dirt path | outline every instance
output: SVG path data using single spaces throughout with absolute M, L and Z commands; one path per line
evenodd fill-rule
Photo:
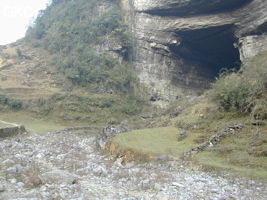
M 233 179 L 214 176 L 201 172 L 186 169 L 175 161 L 150 164 L 140 164 L 130 163 L 125 166 L 121 165 L 121 160 L 117 159 L 116 161 L 96 150 L 95 145 L 96 139 L 95 134 L 86 134 L 82 131 L 79 133 L 73 133 L 65 131 L 54 133 L 49 133 L 45 135 L 21 136 L 0 140 L 0 200 L 16 200 L 20 199 L 27 200 L 96 200 L 111 200 L 115 199 L 128 200 L 133 200 L 137 199 L 144 200 L 167 200 L 176 199 L 187 200 L 208 199 L 212 200 L 233 199 L 259 200 L 267 199 L 266 183 L 262 183 L 249 180 Z
M 7 122 L 0 120 L 0 123 L 5 124 L 12 126 L 20 126 L 18 124 L 12 123 Z

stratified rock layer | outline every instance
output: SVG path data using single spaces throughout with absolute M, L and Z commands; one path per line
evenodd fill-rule
M 189 93 L 197 93 L 208 87 L 210 82 L 219 72 L 221 68 L 238 68 L 241 60 L 243 62 L 254 56 L 257 52 L 267 49 L 267 37 L 265 33 L 267 29 L 267 1 L 261 0 L 216 0 L 212 1 L 204 0 L 121 0 L 122 6 L 128 15 L 127 18 L 132 29 L 134 44 L 134 65 L 141 82 L 145 84 L 153 101 L 164 100 L 172 100 Z

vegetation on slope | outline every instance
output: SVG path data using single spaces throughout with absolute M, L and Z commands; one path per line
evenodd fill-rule
M 17 110 L 21 109 L 23 104 L 21 100 L 10 98 L 5 95 L 1 95 L 0 93 L 0 108 L 1 110 L 1 106 L 7 106 L 15 110 Z
M 30 115 L 28 112 L 22 112 L 2 112 L 1 115 L 1 120 L 7 121 L 8 122 L 12 122 L 16 124 L 21 124 L 25 126 L 27 130 L 30 134 L 44 134 L 50 131 L 54 131 L 61 130 L 69 126 L 69 123 L 61 124 L 59 121 L 50 119 L 40 119 L 35 116 Z M 1 128 L 1 123 L 0 126 Z
M 61 119 L 68 122 L 79 121 L 96 124 L 101 124 L 120 120 L 139 113 L 142 108 L 141 100 L 136 95 L 137 81 L 131 65 L 131 42 L 127 27 L 124 23 L 118 0 L 107 1 L 85 0 L 53 0 L 46 10 L 41 11 L 33 25 L 28 29 L 25 40 L 1 49 L 0 56 L 9 67 L 1 71 L 0 110 L 7 112 L 10 108 L 14 111 L 30 111 L 38 116 L 56 119 Z
M 134 115 L 140 112 L 139 103 L 140 105 L 140 100 L 132 96 L 103 95 L 99 95 L 87 94 L 89 95 L 62 94 L 56 93 L 48 99 L 38 99 L 34 102 L 35 106 L 31 108 L 33 112 L 34 111 L 41 114 L 43 116 L 52 117 L 57 119 L 61 119 L 65 121 L 75 121 L 86 122 L 92 124 L 99 124 L 99 125 L 107 123 L 118 123 L 122 120 L 126 118 L 130 115 Z
M 219 106 L 226 111 L 238 111 L 244 113 L 250 113 L 253 111 L 255 115 L 259 115 L 258 118 L 267 119 L 266 113 L 255 113 L 259 111 L 259 107 L 265 108 L 262 112 L 266 112 L 266 99 L 264 96 L 266 94 L 267 84 L 267 68 L 266 70 L 267 61 L 266 56 L 267 52 L 263 52 L 252 60 L 250 64 L 243 66 L 240 71 L 231 73 L 222 73 L 216 82 L 212 85 L 212 89 L 208 92 L 208 96 L 212 102 L 215 102 Z
M 133 86 L 135 80 L 132 69 L 128 62 L 131 46 L 130 38 L 123 20 L 117 0 L 106 3 L 94 0 L 78 0 L 76 1 L 54 1 L 47 9 L 40 13 L 33 26 L 29 28 L 26 38 L 36 45 L 40 45 L 49 51 L 53 56 L 53 64 L 70 80 L 75 84 L 83 86 L 101 85 L 120 92 L 128 92 Z M 111 44 L 106 43 L 112 43 L 119 46 L 118 53 L 126 60 L 120 63 L 119 59 L 114 56 L 110 52 L 100 49 Z

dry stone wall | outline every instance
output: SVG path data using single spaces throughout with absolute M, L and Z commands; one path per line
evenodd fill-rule
M 0 128 L 0 138 L 10 137 L 15 135 L 22 134 L 26 132 L 26 130 L 24 126 L 10 126 L 12 127 Z

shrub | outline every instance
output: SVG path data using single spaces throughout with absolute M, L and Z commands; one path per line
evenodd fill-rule
M 6 104 L 7 100 L 7 97 L 4 95 L 0 95 L 0 104 Z
M 138 113 L 139 111 L 140 113 L 141 107 L 141 100 L 135 96 L 130 95 L 130 96 L 127 97 L 127 99 L 126 103 L 121 105 L 121 109 L 120 110 L 121 112 L 129 115 L 133 115 Z
M 47 100 L 41 97 L 42 98 L 38 98 L 36 101 L 37 106 L 40 107 L 46 104 L 47 102 Z
M 20 109 L 23 107 L 23 102 L 21 100 L 10 98 L 4 95 L 0 95 L 0 104 L 9 106 L 11 108 L 15 110 L 19 110 Z
M 261 120 L 266 120 L 267 118 L 267 100 L 265 99 L 260 99 L 255 102 L 255 105 L 252 110 L 252 116 L 254 119 Z
M 18 57 L 21 58 L 23 57 L 22 52 L 18 47 L 16 50 L 16 52 Z
M 104 100 L 100 101 L 99 107 L 102 108 L 107 108 L 112 107 L 112 105 L 116 102 L 112 99 L 102 99 Z
M 216 103 L 222 108 L 227 111 L 233 110 L 237 110 L 246 113 L 251 112 L 256 103 L 257 100 L 262 98 L 262 96 L 266 90 L 267 86 L 267 59 L 266 52 L 260 54 L 253 59 L 250 63 L 245 66 L 243 66 L 239 72 L 225 72 L 220 75 L 216 82 L 212 84 L 212 89 L 207 92 L 209 99 Z
M 57 93 L 55 93 L 50 97 L 50 101 L 61 101 L 65 99 L 67 97 L 63 94 Z
M 21 100 L 13 99 L 9 99 L 7 103 L 11 108 L 17 110 L 21 109 L 23 104 Z

